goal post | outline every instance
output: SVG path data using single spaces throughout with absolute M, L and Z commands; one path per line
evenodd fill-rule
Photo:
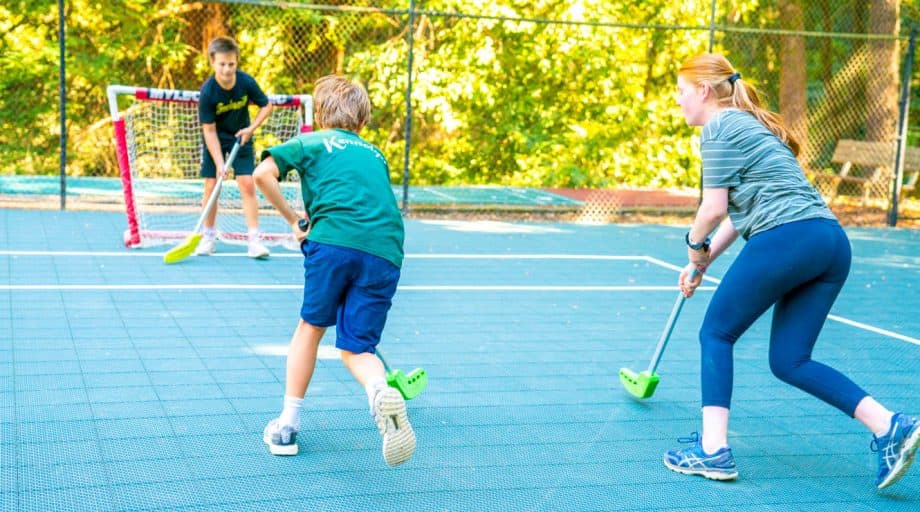
M 201 213 L 203 188 L 200 172 L 203 139 L 198 114 L 199 91 L 163 89 L 110 84 L 107 89 L 128 226 L 124 234 L 124 245 L 134 248 L 176 243 L 189 235 Z M 306 94 L 290 95 L 268 95 L 273 107 L 270 115 L 254 133 L 255 155 L 259 155 L 262 150 L 285 141 L 298 134 L 312 130 L 312 97 Z M 218 204 L 217 230 L 219 239 L 227 243 L 246 244 L 247 231 L 239 190 L 234 180 L 226 180 L 223 186 Z M 257 191 L 259 206 L 259 223 L 264 243 L 268 245 L 289 244 L 294 240 L 287 223 Z M 300 211 L 304 211 L 297 174 L 292 172 L 281 185 L 285 198 Z M 253 113 L 258 107 L 250 104 Z

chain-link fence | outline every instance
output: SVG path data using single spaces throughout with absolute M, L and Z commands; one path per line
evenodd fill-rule
M 333 72 L 356 77 L 367 86 L 374 106 L 373 121 L 363 136 L 381 147 L 391 163 L 393 183 L 409 185 L 480 185 L 602 190 L 617 189 L 679 190 L 692 197 L 700 183 L 697 131 L 686 126 L 674 100 L 675 71 L 685 58 L 709 50 L 725 54 L 748 81 L 765 92 L 771 108 L 780 112 L 802 143 L 801 164 L 831 205 L 888 208 L 897 162 L 903 162 L 905 174 L 900 206 L 905 209 L 919 193 L 910 181 L 918 160 L 896 149 L 917 146 L 918 128 L 899 139 L 900 122 L 911 109 L 898 109 L 908 54 L 907 22 L 917 13 L 889 2 L 849 0 L 742 2 L 699 0 L 680 3 L 563 1 L 549 4 L 520 2 L 528 11 L 503 3 L 390 1 L 372 6 L 338 1 L 311 3 L 231 0 L 185 3 L 169 19 L 155 25 L 180 51 L 108 73 L 111 82 L 195 90 L 209 73 L 205 46 L 216 35 L 229 35 L 240 41 L 242 69 L 252 74 L 268 93 L 310 93 L 314 79 Z M 118 173 L 110 130 L 99 108 L 98 117 L 71 121 L 70 174 L 108 176 Z M 611 200 L 607 216 L 619 213 L 624 203 Z M 590 205 L 604 218 L 605 204 Z M 920 126 L 920 118 L 913 116 L 906 127 Z M 876 142 L 872 147 L 854 146 L 853 142 Z M 411 105 L 405 101 L 411 86 Z

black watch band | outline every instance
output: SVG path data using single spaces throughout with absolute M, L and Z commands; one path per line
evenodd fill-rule
M 685 241 L 688 247 L 693 250 L 708 250 L 710 246 L 711 240 L 707 237 L 702 242 L 696 243 L 691 242 L 690 237 L 690 232 L 688 231 L 685 236 Z

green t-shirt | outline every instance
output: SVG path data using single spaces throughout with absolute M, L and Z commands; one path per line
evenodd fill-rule
M 390 184 L 388 163 L 379 149 L 362 139 L 354 132 L 333 128 L 299 135 L 286 142 L 262 152 L 262 159 L 272 155 L 282 178 L 292 169 L 300 174 L 302 192 L 306 211 L 312 224 L 308 238 L 312 241 L 355 249 L 386 259 L 400 268 L 403 260 L 404 227 L 403 220 Z

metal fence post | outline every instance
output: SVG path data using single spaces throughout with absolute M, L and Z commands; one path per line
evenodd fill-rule
M 907 53 L 905 57 L 901 95 L 899 103 L 899 122 L 897 138 L 897 145 L 892 187 L 892 198 L 888 215 L 888 225 L 892 227 L 896 226 L 898 218 L 898 205 L 903 177 L 903 171 L 907 142 L 906 137 L 909 113 L 910 93 L 910 87 L 917 29 L 913 27 L 911 31 Z
M 413 59 L 415 8 L 415 0 L 410 0 L 409 4 L 408 23 L 408 54 L 406 98 L 406 112 L 404 158 L 402 210 L 403 214 L 408 213 L 408 205 L 410 170 L 410 157 L 412 122 L 412 101 Z
M 58 0 L 59 20 L 59 96 L 60 122 L 60 210 L 66 209 L 66 169 L 67 155 L 66 148 L 67 138 L 66 115 L 66 83 L 65 79 L 66 67 L 65 53 L 66 49 L 65 38 L 65 4 L 64 0 Z

